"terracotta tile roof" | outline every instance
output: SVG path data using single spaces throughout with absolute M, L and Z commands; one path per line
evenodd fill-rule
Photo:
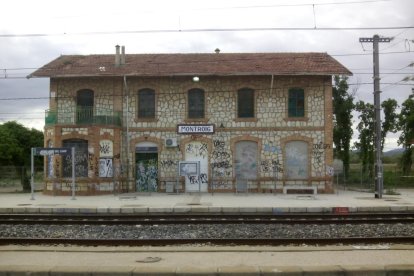
M 89 76 L 168 76 L 191 75 L 353 75 L 350 71 L 332 57 L 325 53 L 227 53 L 213 54 L 203 53 L 199 54 L 127 54 L 125 64 L 117 67 L 115 65 L 115 55 L 63 55 L 47 64 L 33 73 L 28 77 L 66 77 Z

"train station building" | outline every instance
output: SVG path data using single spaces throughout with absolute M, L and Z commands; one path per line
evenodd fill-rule
M 332 178 L 333 148 L 332 75 L 351 75 L 350 71 L 326 53 L 222 53 L 217 49 L 215 53 L 186 54 L 125 54 L 125 48 L 117 46 L 114 55 L 62 55 L 31 74 L 30 77 L 50 77 L 50 103 L 45 115 L 45 147 L 76 147 L 75 162 L 76 188 L 77 195 L 91 195 L 121 192 L 280 192 L 287 189 L 312 189 L 320 193 L 333 193 Z M 70 194 L 72 165 L 71 156 L 52 155 L 45 157 L 44 193 L 58 195 Z

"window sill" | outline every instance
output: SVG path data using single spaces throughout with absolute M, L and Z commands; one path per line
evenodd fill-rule
M 289 117 L 282 119 L 285 121 L 303 121 L 308 122 L 309 120 L 309 118 L 307 117 Z
M 196 118 L 198 119 L 194 118 L 195 119 L 189 118 L 184 119 L 184 122 L 187 123 L 208 123 L 209 119 L 210 118 Z
M 237 122 L 258 122 L 258 118 L 235 118 L 234 121 Z

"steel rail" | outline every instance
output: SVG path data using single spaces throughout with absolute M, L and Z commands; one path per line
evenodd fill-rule
M 102 239 L 48 238 L 0 238 L 0 245 L 22 244 L 27 245 L 56 245 L 60 244 L 71 245 L 98 246 L 159 246 L 174 245 L 197 244 L 222 245 L 267 245 L 271 246 L 288 245 L 301 245 L 305 244 L 310 245 L 314 245 L 355 244 L 362 244 L 395 243 L 414 244 L 414 237 L 407 237 L 402 236 L 398 237 L 356 237 L 334 238 L 283 238 L 263 239 L 259 238 L 255 239 L 245 238 L 239 238 L 235 239 L 229 238 L 223 238 L 181 239 L 108 239 L 102 240 Z
M 214 214 L 203 215 L 187 214 L 179 215 L 175 214 L 165 215 L 153 214 L 149 215 L 111 214 L 102 214 L 104 215 L 90 214 L 0 214 L 0 224 L 56 224 L 60 225 L 64 224 L 69 225 L 79 224 L 98 225 L 132 225 L 171 224 L 240 224 L 244 223 L 255 224 L 275 224 L 279 223 L 290 224 L 355 224 L 364 223 L 368 224 L 383 223 L 414 223 L 414 213 L 369 213 L 347 214 L 342 215 L 334 214 L 282 214 L 268 215 L 252 214 L 248 215 L 244 214 L 240 215 Z

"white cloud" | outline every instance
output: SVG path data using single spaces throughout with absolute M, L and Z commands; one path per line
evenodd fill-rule
M 365 53 L 359 41 L 359 37 L 372 37 L 375 33 L 391 37 L 398 35 L 389 45 L 381 44 L 381 52 L 400 52 L 414 49 L 414 43 L 408 43 L 406 39 L 414 40 L 414 29 L 400 30 L 282 31 L 209 32 L 136 33 L 126 34 L 115 34 L 119 31 L 210 29 L 217 28 L 290 27 L 325 27 L 340 27 L 411 26 L 414 21 L 414 1 L 407 0 L 379 1 L 374 2 L 361 0 L 359 4 L 338 4 L 349 1 L 345 0 L 335 3 L 331 0 L 293 0 L 275 1 L 271 0 L 203 1 L 183 0 L 171 1 L 163 0 L 143 1 L 121 0 L 117 1 L 77 0 L 66 2 L 51 0 L 44 0 L 40 2 L 25 0 L 15 0 L 2 3 L 2 15 L 0 19 L 0 34 L 51 34 L 43 37 L 8 38 L 0 36 L 0 68 L 35 67 L 42 66 L 61 54 L 92 54 L 113 53 L 115 44 L 125 45 L 127 53 L 204 52 L 213 52 L 216 47 L 226 52 L 327 52 L 354 72 L 355 76 L 349 79 L 350 83 L 372 83 L 372 45 L 364 43 Z M 399 82 L 406 75 L 397 73 L 414 74 L 413 67 L 394 72 L 414 61 L 413 53 L 398 54 L 380 55 L 380 62 L 383 92 L 382 99 L 393 97 L 401 103 L 411 92 L 412 86 L 392 85 L 387 87 L 387 83 Z M 0 80 L 0 99 L 12 96 L 27 97 L 35 95 L 41 97 L 48 95 L 48 80 Z M 47 101 L 0 101 L 0 109 L 6 112 L 13 110 L 23 113 L 47 109 Z M 372 102 L 372 84 L 358 86 L 357 98 Z M 84 34 L 89 32 L 115 32 L 107 35 Z M 337 54 L 366 54 L 366 56 L 336 56 Z M 38 119 L 38 125 L 42 126 L 44 120 Z M 14 71 L 21 74 L 30 73 L 26 71 Z M 391 145 L 395 146 L 395 140 L 389 139 Z

